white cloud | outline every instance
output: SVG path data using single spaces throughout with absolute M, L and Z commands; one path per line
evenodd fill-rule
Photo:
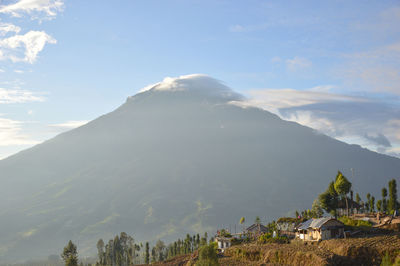
M 0 88 L 0 104 L 20 103 L 31 102 L 40 101 L 44 101 L 44 97 L 35 95 L 33 92 L 25 90 L 9 89 Z
M 276 56 L 272 58 L 271 61 L 273 63 L 278 63 L 282 61 L 282 59 L 278 56 Z
M 334 123 L 328 119 L 323 117 L 315 117 L 311 111 L 296 111 L 292 113 L 291 113 L 287 116 L 284 117 L 285 120 L 296 122 L 300 124 L 305 125 L 312 128 L 331 136 L 337 136 L 338 134 L 338 130 Z
M 295 107 L 307 105 L 324 102 L 343 101 L 351 102 L 350 101 L 366 102 L 369 99 L 327 92 L 334 86 L 329 85 L 325 85 L 314 87 L 308 90 L 303 90 L 303 91 L 291 89 L 267 89 L 253 90 L 249 92 L 248 91 L 249 99 L 238 103 L 242 105 L 255 106 L 278 114 L 278 109 Z
M 167 77 L 161 82 L 147 86 L 140 90 L 139 92 L 152 91 L 168 91 L 172 92 L 179 91 L 189 91 L 189 89 L 191 93 L 201 93 L 210 97 L 217 99 L 217 98 L 226 101 L 238 99 L 242 99 L 242 96 L 233 91 L 219 81 L 206 75 L 202 74 L 193 74 L 189 75 L 185 75 L 177 77 Z
M 14 72 L 19 74 L 23 74 L 25 72 L 22 70 L 14 70 Z
M 286 63 L 288 70 L 293 71 L 295 71 L 311 67 L 312 66 L 312 62 L 305 58 L 296 56 L 292 59 L 288 59 L 287 58 Z
M 25 14 L 29 15 L 33 19 L 44 19 L 42 18 L 50 19 L 54 18 L 57 14 L 63 10 L 64 5 L 63 1 L 59 0 L 20 0 L 15 3 L 7 5 L 0 5 L 0 13 L 4 13 L 16 17 L 20 17 Z
M 303 125 L 308 126 L 330 136 L 349 143 L 358 144 L 369 149 L 395 156 L 400 157 L 399 148 L 400 150 L 400 105 L 390 103 L 375 99 L 372 97 L 357 97 L 329 92 L 334 86 L 318 86 L 304 91 L 300 91 L 292 89 L 263 89 L 250 91 L 248 94 L 249 98 L 244 101 L 237 101 L 232 103 L 243 107 L 255 106 L 266 110 L 276 114 L 285 120 L 296 122 Z
M 71 129 L 79 127 L 88 123 L 90 121 L 84 120 L 79 121 L 73 120 L 71 121 L 69 121 L 62 123 L 49 125 L 52 127 L 58 128 L 61 129 Z
M 40 51 L 42 51 L 46 43 L 55 44 L 56 40 L 49 35 L 43 31 L 30 31 L 23 35 L 15 35 L 11 37 L 0 40 L 0 60 L 4 60 L 8 59 L 14 62 L 23 62 L 34 63 Z
M 23 122 L 18 121 L 0 117 L 0 146 L 26 145 L 33 145 L 38 143 L 40 142 L 32 139 L 28 136 L 21 133 L 22 131 L 22 126 Z
M 0 23 L 0 36 L 4 36 L 10 32 L 19 33 L 21 29 L 21 28 L 15 25 L 8 23 Z
M 181 91 L 185 89 L 182 83 L 184 83 L 182 81 L 205 77 L 208 78 L 206 75 L 200 74 L 191 74 L 189 75 L 184 75 L 177 77 L 165 77 L 162 82 L 154 83 L 156 84 L 151 84 L 141 89 L 139 92 L 142 92 L 154 89 L 154 90 L 163 91 Z

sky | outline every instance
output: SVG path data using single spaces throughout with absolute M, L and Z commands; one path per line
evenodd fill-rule
M 298 122 L 340 140 L 400 158 L 400 1 L 277 1 L 255 0 L 240 1 L 228 0 L 114 0 L 0 0 L 0 159 L 32 146 L 85 123 L 113 110 L 125 102 L 126 98 L 138 92 L 144 87 L 171 77 L 198 73 L 207 74 L 247 97 L 243 104 L 259 107 L 279 115 L 283 119 Z

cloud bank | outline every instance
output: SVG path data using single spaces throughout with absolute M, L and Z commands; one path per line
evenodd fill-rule
M 45 47 L 46 43 L 55 44 L 56 40 L 49 35 L 43 31 L 30 31 L 23 35 L 15 35 L 11 37 L 0 40 L 0 60 L 4 60 L 8 59 L 14 62 L 25 62 L 33 64 L 36 60 L 39 54 Z
M 8 14 L 14 17 L 21 17 L 25 15 L 29 16 L 33 19 L 52 19 L 56 17 L 57 13 L 63 10 L 64 5 L 63 1 L 57 0 L 21 0 L 12 4 L 6 5 L 0 5 L 0 13 Z
M 62 130 L 67 130 L 79 127 L 88 123 L 90 121 L 85 120 L 81 120 L 77 121 L 78 120 L 71 120 L 73 121 L 69 121 L 62 123 L 56 124 L 52 124 L 49 126 Z
M 358 144 L 369 149 L 395 156 L 400 157 L 400 104 L 396 101 L 390 102 L 374 98 L 353 96 L 328 92 L 317 91 L 324 87 L 316 87 L 309 90 L 302 91 L 291 89 L 269 89 L 253 90 L 248 93 L 249 97 L 246 101 L 234 103 L 244 106 L 255 106 L 277 114 L 283 119 L 300 123 L 315 129 L 318 131 L 351 144 Z
M 30 137 L 22 133 L 23 132 L 22 128 L 23 122 L 10 119 L 4 118 L 0 116 L 0 146 L 26 145 L 32 145 L 37 144 L 40 142 L 30 138 Z
M 216 98 L 228 101 L 231 100 L 239 100 L 243 98 L 241 95 L 235 92 L 218 80 L 203 74 L 193 74 L 189 75 L 185 75 L 177 77 L 167 77 L 161 82 L 150 85 L 143 88 L 138 92 L 155 91 L 170 91 L 174 92 L 179 91 L 186 91 L 192 93 L 200 93 L 208 97 L 212 98 Z
M 36 95 L 36 94 L 32 92 L 27 90 L 23 90 L 9 89 L 0 88 L 0 104 L 22 103 L 31 102 L 40 102 L 45 100 L 43 96 Z

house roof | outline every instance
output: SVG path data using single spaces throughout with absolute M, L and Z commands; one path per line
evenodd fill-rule
M 247 231 L 260 230 L 262 232 L 264 232 L 268 231 L 268 228 L 261 224 L 254 224 L 250 226 L 246 229 Z
M 233 238 L 223 237 L 217 236 L 219 237 L 214 238 L 218 241 L 223 242 L 231 242 L 231 239 Z
M 300 225 L 298 228 L 300 230 L 306 230 L 309 228 L 314 228 L 318 229 L 320 228 L 326 223 L 331 220 L 334 220 L 340 223 L 342 223 L 331 217 L 322 217 L 324 218 L 312 219 L 308 220 Z

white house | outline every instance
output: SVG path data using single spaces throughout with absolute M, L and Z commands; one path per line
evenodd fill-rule
M 232 238 L 217 236 L 215 239 L 216 243 L 217 241 L 218 249 L 219 249 L 223 251 L 225 250 L 223 249 L 229 248 L 231 245 L 231 240 Z

